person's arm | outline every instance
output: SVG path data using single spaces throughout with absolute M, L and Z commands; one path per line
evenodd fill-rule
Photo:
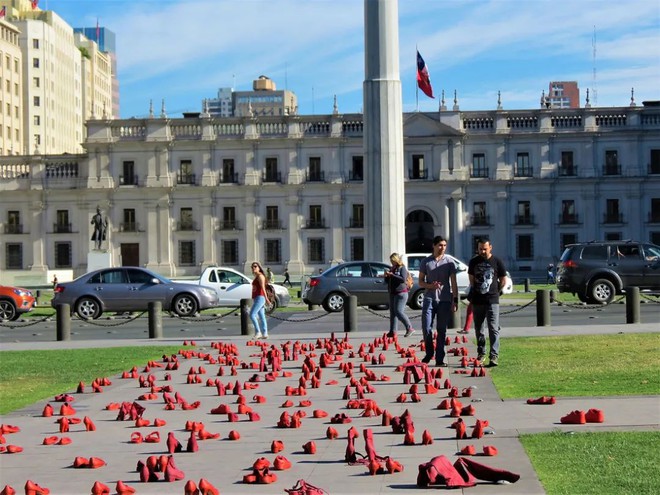
M 452 294 L 452 309 L 454 312 L 458 310 L 459 300 L 457 281 L 456 273 L 455 272 L 450 275 L 450 279 Z

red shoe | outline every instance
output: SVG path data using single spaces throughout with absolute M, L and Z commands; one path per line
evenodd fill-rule
M 315 454 L 316 452 L 316 445 L 314 441 L 309 441 L 302 446 L 305 454 Z
M 74 458 L 73 467 L 76 468 L 88 468 L 89 466 L 89 460 L 84 457 L 78 456 Z
M 284 444 L 282 441 L 278 440 L 274 440 L 271 444 L 271 452 L 274 453 L 278 453 L 284 450 Z
M 62 437 L 57 443 L 57 445 L 68 445 L 72 443 L 72 440 L 68 437 Z
M 116 484 L 116 488 L 115 489 L 118 495 L 130 495 L 135 493 L 136 489 L 123 483 L 123 481 L 119 480 L 118 480 Z
M 266 468 L 270 467 L 270 461 L 264 457 L 261 457 L 256 460 L 253 464 L 253 469 L 258 470 L 262 470 Z
M 403 470 L 403 465 L 389 457 L 388 457 L 386 461 L 386 468 L 389 473 L 392 474 L 396 472 L 402 472 Z
M 561 424 L 586 424 L 586 419 L 584 411 L 575 410 L 560 419 Z
M 42 445 L 52 445 L 56 444 L 59 440 L 60 439 L 56 436 L 52 436 L 44 438 Z
M 24 448 L 16 445 L 7 445 L 6 448 L 6 453 L 12 454 L 17 453 L 23 452 Z
M 588 410 L 585 414 L 585 416 L 586 422 L 591 423 L 603 423 L 604 421 L 604 414 L 602 410 L 592 408 Z
M 188 480 L 185 485 L 184 488 L 184 495 L 200 495 L 200 493 L 197 486 L 194 481 L 190 480 Z
M 286 470 L 291 468 L 292 466 L 291 462 L 285 457 L 281 455 L 277 455 L 273 463 L 273 466 L 275 470 Z
M 228 435 L 229 440 L 238 440 L 240 439 L 240 435 L 238 431 L 234 430 L 231 430 Z
M 96 457 L 90 457 L 89 459 L 89 463 L 88 467 L 94 469 L 96 469 L 102 467 L 106 465 L 106 463 L 103 459 Z
M 48 488 L 41 487 L 41 486 L 35 483 L 30 480 L 28 480 L 25 485 L 25 495 L 49 495 L 50 491 Z
M 149 434 L 144 438 L 144 442 L 147 443 L 159 443 L 160 441 L 160 435 L 158 431 L 153 431 L 153 432 Z
M 424 430 L 422 437 L 422 444 L 425 445 L 431 445 L 433 442 L 433 438 L 429 431 L 428 430 Z
M 498 454 L 496 447 L 492 446 L 484 446 L 483 449 L 483 454 L 487 456 L 494 456 Z
M 476 450 L 474 446 L 475 445 L 467 445 L 460 450 L 460 454 L 463 455 L 474 455 L 476 454 Z
M 86 431 L 96 431 L 96 427 L 92 420 L 87 416 L 86 415 L 83 419 L 83 422 L 86 428 Z
M 108 486 L 98 481 L 96 481 L 93 486 L 91 490 L 91 494 L 94 495 L 108 495 L 110 494 L 110 490 Z
M 199 482 L 199 489 L 200 495 L 221 495 L 218 489 L 205 479 L 201 478 Z
M 334 439 L 338 438 L 339 434 L 338 434 L 337 430 L 332 427 L 328 427 L 326 431 L 326 437 L 331 440 Z
M 0 495 L 15 495 L 16 493 L 16 492 L 11 486 L 7 485 L 6 485 L 0 493 Z
M 167 465 L 165 469 L 164 476 L 165 481 L 170 482 L 179 481 L 185 479 L 185 473 L 176 467 L 174 461 L 174 457 L 170 455 Z
M 157 427 L 161 427 L 166 425 L 167 424 L 165 420 L 157 418 L 155 420 L 154 418 L 153 426 Z
M 546 397 L 547 396 L 543 396 L 536 399 L 529 399 L 527 400 L 527 404 L 534 404 L 551 405 L 556 403 L 556 400 L 554 396 Z
M 52 406 L 50 404 L 46 404 L 42 412 L 42 416 L 45 417 L 49 417 L 53 416 L 54 411 Z

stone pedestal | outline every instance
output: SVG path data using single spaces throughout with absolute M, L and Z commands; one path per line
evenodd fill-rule
M 106 251 L 98 250 L 100 251 L 92 251 L 88 253 L 87 262 L 87 272 L 89 272 L 100 269 L 112 267 L 112 257 L 110 252 Z

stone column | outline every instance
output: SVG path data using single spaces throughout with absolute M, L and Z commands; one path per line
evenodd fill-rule
M 403 159 L 402 103 L 399 64 L 398 7 L 397 0 L 364 0 L 365 20 L 365 80 L 363 85 L 364 101 L 364 152 L 366 199 L 365 209 L 366 231 L 366 255 L 368 259 L 387 260 L 391 251 L 403 252 L 405 248 L 404 215 L 405 211 Z

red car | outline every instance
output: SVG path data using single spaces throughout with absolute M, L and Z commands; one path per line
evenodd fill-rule
M 30 290 L 20 288 L 0 285 L 0 321 L 13 321 L 19 318 L 21 314 L 31 311 L 35 304 L 35 298 Z

